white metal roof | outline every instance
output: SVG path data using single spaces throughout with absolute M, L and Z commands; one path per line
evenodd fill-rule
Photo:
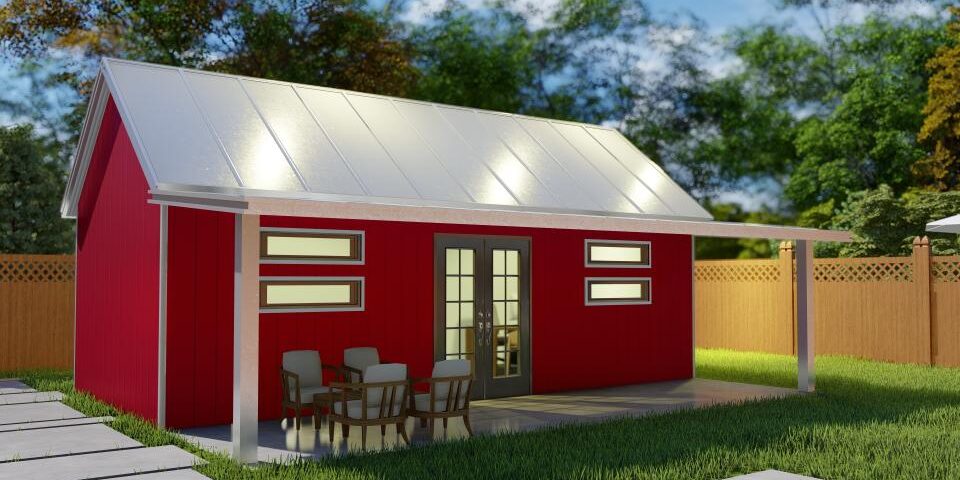
M 937 233 L 953 233 L 960 234 L 960 214 L 932 222 L 927 224 L 927 231 Z
M 73 218 L 108 97 L 114 99 L 148 182 L 153 203 L 245 213 L 367 219 L 669 233 L 710 236 L 849 241 L 849 233 L 792 227 L 713 222 L 710 214 L 615 129 L 598 126 L 471 109 L 326 88 L 104 58 L 97 77 L 62 205 L 62 215 Z
M 319 195 L 337 195 L 398 203 L 476 207 L 512 207 L 524 210 L 626 215 L 663 218 L 710 219 L 711 215 L 615 129 L 442 105 L 326 88 L 110 59 L 103 59 L 98 85 L 114 98 L 151 187 L 186 191 L 257 191 L 262 196 L 284 198 L 291 193 L 304 200 Z M 63 214 L 73 217 L 81 183 L 72 178 L 64 203 Z M 90 153 L 79 149 L 72 177 L 82 177 Z M 96 119 L 88 117 L 84 133 L 96 133 Z

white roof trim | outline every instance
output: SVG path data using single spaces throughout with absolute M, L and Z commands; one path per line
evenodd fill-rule
M 951 233 L 960 234 L 960 214 L 956 215 L 928 223 L 926 227 L 927 231 L 935 233 Z
M 783 226 L 696 220 L 658 219 L 635 216 L 631 217 L 551 212 L 541 212 L 449 206 L 445 207 L 349 200 L 313 200 L 309 199 L 230 196 L 218 193 L 153 190 L 151 203 L 248 214 L 431 223 L 608 231 L 671 234 L 714 237 L 851 242 L 850 232 Z

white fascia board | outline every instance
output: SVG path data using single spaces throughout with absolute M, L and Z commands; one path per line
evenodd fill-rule
M 266 215 L 452 224 L 628 232 L 691 235 L 703 237 L 752 238 L 844 242 L 852 241 L 850 232 L 784 226 L 696 220 L 687 220 L 512 210 L 497 208 L 484 209 L 450 206 L 418 205 L 340 200 L 320 200 L 289 198 L 234 196 L 217 193 L 151 190 L 152 197 L 151 203 L 166 204 L 202 209 Z
M 100 128 L 110 93 L 101 70 L 96 77 L 94 83 L 77 146 L 74 152 L 64 194 L 61 205 L 61 217 L 66 218 L 76 218 L 79 199 L 92 155 L 99 134 Z

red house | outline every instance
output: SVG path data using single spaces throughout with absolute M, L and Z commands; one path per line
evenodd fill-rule
M 383 357 L 408 364 L 411 375 L 428 375 L 435 358 L 473 358 L 479 396 L 492 397 L 688 378 L 694 375 L 692 244 L 694 235 L 799 239 L 800 309 L 808 310 L 811 240 L 847 240 L 847 233 L 718 222 L 615 129 L 308 86 L 108 59 L 101 63 L 63 203 L 63 216 L 77 218 L 76 387 L 169 428 L 233 423 L 235 454 L 247 459 L 255 442 L 257 419 L 280 418 L 278 373 L 282 351 L 318 349 L 325 363 L 339 364 L 344 347 L 377 346 Z M 812 357 L 808 321 L 801 321 L 801 388 L 812 389 Z

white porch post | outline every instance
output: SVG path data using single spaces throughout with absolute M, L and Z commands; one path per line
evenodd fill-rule
M 797 270 L 797 343 L 798 365 L 798 389 L 803 392 L 813 392 L 815 388 L 814 337 L 814 314 L 813 291 L 814 287 L 813 268 L 813 242 L 808 240 L 797 240 L 795 249 Z
M 242 463 L 257 463 L 258 414 L 259 296 L 259 215 L 235 214 L 234 314 L 233 399 L 233 421 L 231 431 L 233 458 Z

